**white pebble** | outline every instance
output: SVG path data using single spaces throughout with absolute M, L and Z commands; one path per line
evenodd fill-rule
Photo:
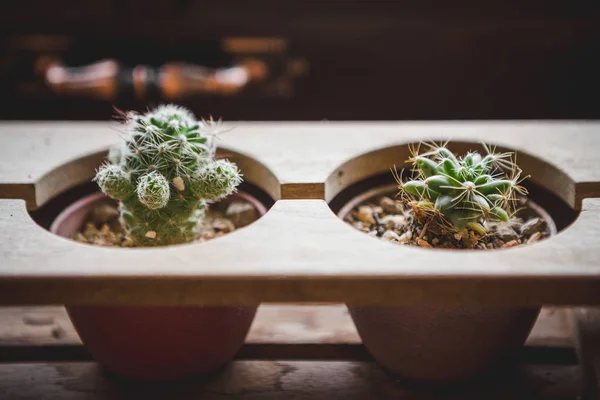
M 145 237 L 153 239 L 156 237 L 156 232 L 154 231 L 148 231 L 145 233 Z
M 412 233 L 411 231 L 407 231 L 400 236 L 398 240 L 399 242 L 403 243 L 407 242 L 412 239 Z
M 386 215 L 381 219 L 381 223 L 388 229 L 391 229 L 395 227 L 400 227 L 404 225 L 405 225 L 405 217 L 400 215 Z
M 381 236 L 385 239 L 392 241 L 400 241 L 401 237 L 393 231 L 389 230 L 385 232 L 383 232 L 385 233 Z

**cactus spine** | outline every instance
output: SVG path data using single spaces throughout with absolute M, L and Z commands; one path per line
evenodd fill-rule
M 515 197 L 515 191 L 525 195 L 525 189 L 518 184 L 521 172 L 513 160 L 513 153 L 497 153 L 484 145 L 487 154 L 483 156 L 477 152 L 468 152 L 462 157 L 458 157 L 444 146 L 432 144 L 427 152 L 418 155 L 418 150 L 412 149 L 413 155 L 409 161 L 413 164 L 414 178 L 403 183 L 399 180 L 402 195 L 409 198 L 416 212 L 440 217 L 446 222 L 450 222 L 450 227 L 460 231 L 469 228 L 480 232 L 486 232 L 481 222 L 488 220 L 508 221 L 511 217 L 511 210 Z
M 233 193 L 243 179 L 236 165 L 226 160 L 214 158 L 216 147 L 214 139 L 220 124 L 211 119 L 198 121 L 190 111 L 174 105 L 163 105 L 145 114 L 127 113 L 124 118 L 125 134 L 124 143 L 111 149 L 108 157 L 109 161 L 98 169 L 95 179 L 102 191 L 111 198 L 118 200 L 122 219 L 135 246 L 159 246 L 189 242 L 195 239 L 207 204 L 221 199 Z

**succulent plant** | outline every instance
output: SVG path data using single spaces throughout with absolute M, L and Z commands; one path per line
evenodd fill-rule
M 135 246 L 154 246 L 184 243 L 195 239 L 207 205 L 232 194 L 243 179 L 236 165 L 224 159 L 215 159 L 216 146 L 214 139 L 221 121 L 197 120 L 189 110 L 173 105 L 163 105 L 144 114 L 131 112 L 123 114 L 125 130 L 124 142 L 110 150 L 107 163 L 98 169 L 95 179 L 103 193 L 119 202 L 121 216 Z
M 420 154 L 413 149 L 413 156 L 409 161 L 413 164 L 415 176 L 406 182 L 399 181 L 402 194 L 413 202 L 414 208 L 426 214 L 443 217 L 456 230 L 472 229 L 484 234 L 485 229 L 481 222 L 489 220 L 509 221 L 516 192 L 526 194 L 525 189 L 519 185 L 521 172 L 513 160 L 513 153 L 498 153 L 484 145 L 487 154 L 483 155 L 477 152 L 469 152 L 459 158 L 444 145 L 430 144 L 427 152 Z

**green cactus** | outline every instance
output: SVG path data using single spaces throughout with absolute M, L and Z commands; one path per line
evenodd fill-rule
M 163 105 L 145 114 L 129 113 L 124 115 L 125 141 L 110 150 L 107 163 L 98 169 L 95 180 L 106 195 L 118 201 L 122 218 L 135 246 L 159 246 L 189 242 L 195 239 L 208 203 L 220 200 L 234 192 L 243 179 L 236 165 L 224 159 L 214 160 L 216 147 L 214 140 L 220 124 L 212 120 L 197 121 L 193 114 L 184 108 L 172 105 Z
M 519 185 L 520 170 L 513 161 L 513 153 L 496 153 L 484 145 L 487 154 L 483 156 L 477 152 L 469 152 L 460 159 L 443 145 L 430 145 L 431 151 L 420 154 L 416 150 L 410 160 L 413 164 L 416 177 L 405 182 L 399 181 L 402 195 L 407 196 L 425 213 L 433 211 L 435 215 L 443 216 L 458 231 L 471 228 L 479 232 L 486 232 L 481 222 L 487 220 L 508 221 L 511 217 L 511 207 L 515 191 L 524 194 L 526 190 Z

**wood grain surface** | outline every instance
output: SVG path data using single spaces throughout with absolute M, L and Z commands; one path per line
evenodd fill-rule
M 522 365 L 511 377 L 499 377 L 495 382 L 447 391 L 442 394 L 425 389 L 410 388 L 385 373 L 376 364 L 368 362 L 235 361 L 222 373 L 210 379 L 191 381 L 168 385 L 138 385 L 116 381 L 106 376 L 95 363 L 88 362 L 74 363 L 52 363 L 6 364 L 0 365 L 0 398 L 15 400 L 39 400 L 138 399 L 201 400 L 241 399 L 252 400 L 283 399 L 296 399 L 327 400 L 334 399 L 355 400 L 378 399 L 423 400 L 547 400 L 577 400 L 582 392 L 581 377 L 577 366 Z

